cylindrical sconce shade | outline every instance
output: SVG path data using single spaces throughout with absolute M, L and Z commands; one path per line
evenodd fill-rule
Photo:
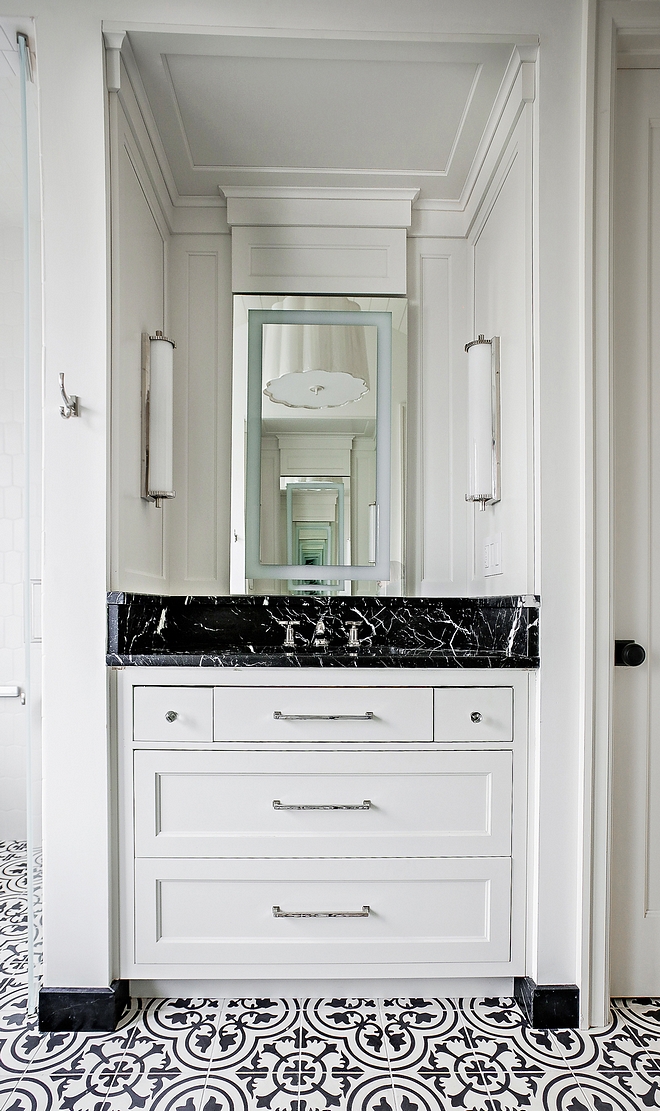
M 173 393 L 174 377 L 173 358 L 174 342 L 157 332 L 155 336 L 149 336 L 148 426 L 147 477 L 147 496 L 157 501 L 164 498 L 173 498 L 175 494 L 173 487 Z
M 478 340 L 467 345 L 468 363 L 468 423 L 469 489 L 465 499 L 481 503 L 482 508 L 488 503 L 499 500 L 498 482 L 499 414 L 497 410 L 499 403 L 499 395 L 497 375 L 499 368 L 495 366 L 498 343 L 494 340 L 486 340 L 480 335 Z

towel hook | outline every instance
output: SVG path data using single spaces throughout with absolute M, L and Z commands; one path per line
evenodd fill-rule
M 73 416 L 79 417 L 78 398 L 76 395 L 67 395 L 65 388 L 65 376 L 62 371 L 59 375 L 59 384 L 62 403 L 60 410 L 61 415 L 64 419 L 68 419 Z

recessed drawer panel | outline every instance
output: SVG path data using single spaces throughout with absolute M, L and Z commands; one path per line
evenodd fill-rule
M 434 741 L 511 741 L 513 737 L 513 689 L 508 687 L 465 687 L 461 688 L 436 688 L 434 692 Z
M 169 687 L 145 686 L 134 688 L 134 738 L 139 741 L 213 741 L 213 687 Z
M 352 741 L 393 740 L 432 741 L 433 703 L 432 688 L 325 687 L 297 687 L 219 688 L 215 692 L 215 740 L 240 741 Z
M 504 858 L 438 860 L 378 861 L 290 861 L 142 860 L 136 862 L 136 961 L 154 964 L 208 964 L 327 965 L 439 962 L 509 961 L 510 948 L 510 861 Z
M 136 856 L 278 857 L 289 856 L 410 856 L 507 855 L 510 851 L 512 756 L 511 752 L 443 752 L 403 754 L 335 753 L 334 768 L 328 770 L 328 755 L 296 752 L 264 754 L 271 767 L 262 767 L 252 754 L 142 751 L 135 754 Z

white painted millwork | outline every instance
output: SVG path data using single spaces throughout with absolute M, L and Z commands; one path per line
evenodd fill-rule
M 357 971 L 377 983 L 390 977 L 502 977 L 525 974 L 527 721 L 530 677 L 523 672 L 493 673 L 445 672 L 438 687 L 439 671 L 320 671 L 285 671 L 273 668 L 264 687 L 262 669 L 213 669 L 212 686 L 199 686 L 199 668 L 128 668 L 117 674 L 117 717 L 119 730 L 121 975 L 134 979 L 341 979 Z M 434 697 L 443 743 L 434 741 Z M 305 720 L 275 720 L 275 712 Z M 214 739 L 209 731 L 213 698 Z M 168 723 L 167 711 L 182 716 Z
M 246 699 L 244 690 L 237 688 L 215 688 L 215 739 L 230 741 L 355 741 L 360 742 L 383 741 L 431 741 L 433 736 L 433 693 L 431 688 L 346 688 L 339 685 L 328 688 L 311 686 L 288 689 L 281 687 L 260 687 L 251 691 L 250 698 Z M 325 715 L 337 716 L 337 720 L 318 720 Z M 300 715 L 308 720 L 286 720 Z M 346 715 L 350 720 L 340 720 Z
M 416 755 L 412 764 L 404 753 L 349 753 L 297 752 L 257 753 L 154 751 L 135 752 L 136 852 L 139 856 L 253 857 L 409 855 L 413 856 L 510 855 L 511 843 L 512 760 L 511 752 L 443 752 Z
M 239 225 L 232 229 L 232 290 L 237 293 L 283 293 L 379 295 L 406 295 L 406 233 L 404 228 L 278 227 L 263 226 L 249 227 Z
M 350 967 L 366 972 L 370 965 L 405 964 L 426 966 L 443 962 L 507 962 L 510 954 L 510 858 L 474 858 L 470 859 L 241 861 L 144 859 L 136 862 L 136 962 L 194 966 L 217 964 L 219 976 L 234 962 L 269 967 L 295 964 L 314 975 L 320 964 L 336 966 L 337 975 L 350 974 Z M 288 912 L 358 911 L 368 906 L 369 915 L 361 918 L 275 918 L 273 906 Z
M 658 406 L 660 395 L 660 333 L 656 319 L 660 289 L 660 70 L 630 69 L 617 74 L 617 98 L 615 188 L 616 235 L 614 245 L 615 336 L 614 397 L 615 532 L 614 631 L 617 638 L 635 639 L 646 648 L 647 662 L 636 668 L 616 667 L 614 673 L 612 837 L 611 994 L 618 996 L 652 996 L 660 992 L 660 666 L 657 649 L 660 626 L 658 595 L 660 524 L 658 505 L 660 474 Z
M 461 689 L 439 688 L 434 689 L 434 741 L 513 741 L 513 690 L 508 688 L 474 687 Z
M 213 687 L 168 688 L 154 687 L 136 687 L 134 693 L 134 736 L 136 740 L 148 741 L 167 740 L 178 741 L 213 740 Z

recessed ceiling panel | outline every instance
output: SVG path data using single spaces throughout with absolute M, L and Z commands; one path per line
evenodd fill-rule
M 480 67 L 472 63 L 441 65 L 431 63 L 271 58 L 203 58 L 177 55 L 166 58 L 193 166 L 255 167 L 264 166 L 342 170 L 406 170 L 422 168 L 444 174 Z
M 425 198 L 458 199 L 485 129 L 512 50 L 508 44 L 484 44 L 409 42 L 398 43 L 131 33 L 130 41 L 151 110 L 179 195 L 217 195 L 218 185 L 254 185 L 418 188 Z

